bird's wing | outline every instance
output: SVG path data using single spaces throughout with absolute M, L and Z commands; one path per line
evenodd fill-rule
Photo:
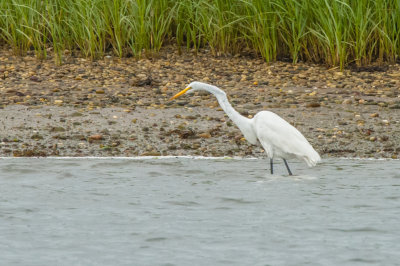
M 269 155 L 281 157 L 279 156 L 290 155 L 307 160 L 304 157 L 308 157 L 313 160 L 319 161 L 319 156 L 306 139 L 298 130 L 273 112 L 263 111 L 257 114 L 254 118 L 253 126 L 260 142 L 265 149 L 267 154 L 273 152 Z

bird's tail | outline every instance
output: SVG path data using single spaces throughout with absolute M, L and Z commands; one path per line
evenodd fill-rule
M 312 150 L 314 151 L 310 154 L 306 156 L 304 156 L 304 159 L 306 163 L 309 167 L 313 167 L 314 166 L 319 162 L 321 161 L 321 158 L 319 154 L 314 150 Z

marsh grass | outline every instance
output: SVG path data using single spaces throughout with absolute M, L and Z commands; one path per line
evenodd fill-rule
M 120 57 L 131 55 L 138 57 L 157 53 L 164 44 L 177 44 L 178 49 L 184 47 L 197 51 L 202 48 L 208 48 L 213 54 L 226 53 L 236 54 L 246 48 L 261 56 L 268 62 L 281 58 L 289 58 L 294 62 L 301 60 L 321 63 L 342 68 L 349 64 L 364 65 L 374 62 L 396 62 L 400 52 L 400 0 L 252 0 L 114 0 L 1 0 L 0 5 L 0 43 L 5 43 L 14 49 L 15 53 L 22 54 L 32 49 L 40 59 L 46 57 L 48 49 L 53 49 L 57 61 L 61 62 L 64 51 L 68 49 L 88 58 L 100 58 L 108 52 Z

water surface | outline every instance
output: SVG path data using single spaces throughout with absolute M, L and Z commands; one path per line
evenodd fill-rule
M 291 163 L 292 170 L 297 176 L 287 177 L 284 165 L 278 163 L 275 167 L 276 175 L 270 176 L 268 160 L 211 159 L 207 160 L 184 158 L 154 159 L 0 159 L 0 256 L 2 265 L 308 265 L 398 265 L 400 257 L 400 162 L 393 160 L 358 160 L 330 159 L 310 170 L 300 163 Z

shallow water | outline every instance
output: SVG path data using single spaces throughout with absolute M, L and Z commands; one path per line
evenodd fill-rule
M 290 163 L 296 177 L 287 177 L 284 165 L 279 163 L 275 166 L 276 176 L 268 175 L 268 160 L 211 159 L 207 160 L 183 158 L 155 159 L 0 159 L 0 256 L 2 265 L 308 265 L 397 265 L 400 261 L 400 161 L 330 159 L 310 170 L 300 163 Z

